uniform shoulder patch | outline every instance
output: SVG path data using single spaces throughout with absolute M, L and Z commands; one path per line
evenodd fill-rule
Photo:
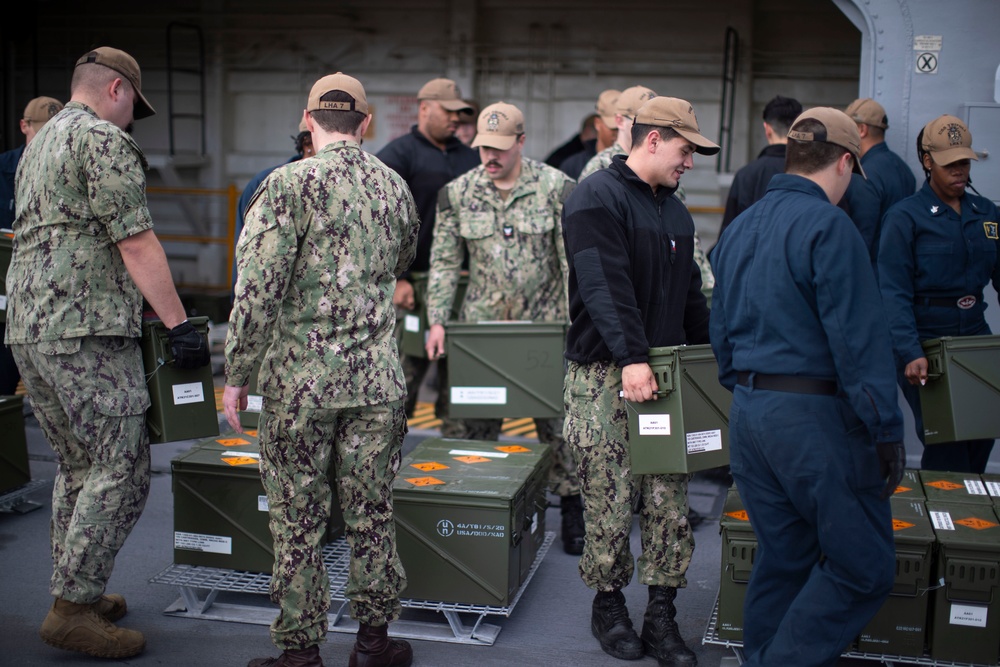
M 985 221 L 983 222 L 986 238 L 993 240 L 1000 240 L 1000 234 L 998 234 L 998 222 L 992 221 Z
M 444 212 L 450 210 L 452 207 L 448 186 L 443 186 L 438 193 L 438 200 L 437 204 L 440 211 Z
M 560 193 L 559 200 L 560 203 L 565 203 L 568 198 L 576 186 L 576 182 L 568 178 L 563 184 L 562 189 Z

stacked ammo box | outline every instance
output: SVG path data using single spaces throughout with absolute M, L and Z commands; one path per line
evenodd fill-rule
M 896 577 L 891 595 L 858 637 L 854 649 L 866 653 L 969 664 L 996 665 L 1000 656 L 1000 525 L 993 505 L 1000 502 L 1000 476 L 908 470 L 891 501 L 896 559 Z M 719 639 L 742 641 L 744 593 L 758 544 L 735 487 L 729 491 L 719 525 L 723 536 L 717 632 Z
M 19 396 L 0 396 L 0 432 L 3 436 L 0 440 L 0 496 L 26 484 L 31 481 L 23 413 L 23 398 Z
M 548 446 L 540 443 L 512 443 L 434 438 L 422 441 L 403 461 L 393 487 L 397 549 L 409 582 L 402 595 L 407 598 L 480 605 L 502 606 L 510 604 L 527 575 L 544 540 L 547 477 L 552 458 Z
M 261 479 L 259 446 L 255 430 L 241 434 L 231 433 L 197 442 L 190 450 L 174 458 L 171 463 L 174 500 L 174 563 L 270 574 L 274 561 L 273 541 L 268 524 L 268 503 Z M 333 539 L 343 530 L 343 520 L 335 485 L 332 485 L 332 504 L 326 539 Z

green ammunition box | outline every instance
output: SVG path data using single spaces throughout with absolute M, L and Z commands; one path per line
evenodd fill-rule
M 982 665 L 997 665 L 1000 654 L 1000 525 L 992 506 L 928 501 L 926 505 L 937 539 L 938 551 L 934 580 L 940 584 L 933 593 L 930 627 L 930 657 L 935 660 Z
M 0 229 L 0 324 L 6 321 L 7 302 L 6 281 L 6 276 L 12 257 L 13 247 L 13 236 L 10 229 Z
M 925 495 L 928 501 L 957 502 L 991 506 L 993 502 L 988 493 L 986 487 L 979 475 L 974 473 L 962 473 L 924 470 L 920 470 L 919 474 Z
M 923 501 L 894 497 L 891 501 L 896 559 L 896 572 L 894 586 L 890 596 L 858 637 L 858 650 L 862 652 L 915 657 L 923 657 L 925 650 L 925 641 L 935 536 Z
M 718 638 L 733 641 L 743 641 L 743 611 L 747 586 L 757 549 L 757 539 L 735 485 L 728 490 L 720 522 L 720 531 L 722 535 L 722 553 L 717 625 Z
M 182 293 L 180 297 L 185 310 L 189 317 L 206 317 L 211 323 L 220 324 L 228 322 L 232 306 L 232 295 L 227 291 L 201 292 Z
M 217 435 L 219 431 L 211 365 L 196 369 L 181 369 L 173 367 L 166 327 L 158 320 L 143 321 L 141 345 L 143 361 L 151 403 L 146 418 L 151 444 Z M 207 318 L 189 318 L 190 323 L 204 336 L 208 333 Z
M 0 494 L 27 484 L 31 479 L 27 448 L 23 412 L 23 396 L 0 396 L 0 433 L 4 434 L 0 441 Z
M 988 473 L 985 473 L 980 476 L 994 505 L 994 508 L 1000 508 L 1000 475 Z
M 415 310 L 403 312 L 403 323 L 401 339 L 401 352 L 408 356 L 420 358 L 427 358 L 425 346 L 429 327 L 427 319 L 426 300 L 428 284 L 428 272 L 413 272 L 409 278 L 414 290 Z M 460 276 L 450 314 L 450 320 L 458 320 L 463 300 L 468 284 L 468 271 L 462 271 Z
M 251 448 L 243 447 L 241 451 L 224 451 L 203 446 L 192 449 L 172 460 L 172 486 L 174 497 L 174 563 L 186 564 L 252 572 L 271 572 L 274 560 L 273 540 L 268 525 L 268 506 L 259 471 L 259 455 Z
M 563 414 L 563 384 L 564 378 L 565 324 L 538 322 L 482 322 L 478 323 L 448 322 L 446 326 L 446 345 L 450 386 L 449 415 L 453 418 L 502 418 L 509 417 L 558 418 Z
M 550 460 L 547 450 L 531 464 L 518 464 L 514 457 L 505 468 L 484 465 L 504 460 L 480 455 L 489 452 L 487 446 L 505 446 L 501 443 L 479 442 L 480 449 L 458 448 L 460 460 L 455 457 L 446 458 L 451 450 L 423 451 L 420 445 L 404 459 L 394 484 L 394 510 L 398 553 L 408 574 L 408 585 L 403 595 L 409 598 L 470 604 L 505 605 L 509 603 L 525 578 L 544 533 L 544 512 L 537 488 L 532 490 L 532 480 L 547 472 Z M 453 441 L 468 447 L 468 441 Z
M 919 391 L 923 416 L 925 441 L 928 445 L 975 439 L 991 439 L 1000 437 L 1000 410 L 995 409 L 1000 401 L 1000 335 L 987 336 L 947 337 L 925 341 L 923 346 L 928 362 L 929 381 Z
M 892 497 L 894 499 L 917 500 L 923 500 L 926 498 L 919 475 L 920 471 L 910 469 L 904 471 L 903 477 Z
M 258 377 L 262 359 L 258 359 L 252 370 L 248 387 L 248 402 L 247 409 L 239 411 L 239 420 L 242 427 L 245 428 L 256 429 L 259 425 L 259 418 L 263 403 L 263 398 L 258 391 Z
M 649 362 L 659 387 L 656 399 L 639 403 L 627 403 L 632 472 L 636 474 L 659 473 L 687 473 L 727 465 L 729 461 L 728 426 L 732 394 L 719 384 L 717 364 L 709 344 L 699 345 L 651 348 Z

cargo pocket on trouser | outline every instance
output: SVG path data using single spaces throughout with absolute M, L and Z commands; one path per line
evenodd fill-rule
M 145 412 L 149 405 L 148 393 L 144 387 L 100 391 L 94 397 L 94 439 L 92 443 L 92 474 L 93 481 L 102 488 L 107 501 L 107 511 L 114 514 L 114 521 L 121 526 L 131 529 L 142 510 L 149 490 L 150 478 L 150 454 L 145 422 Z

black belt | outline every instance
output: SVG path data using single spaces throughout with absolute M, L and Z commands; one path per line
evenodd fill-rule
M 758 389 L 794 393 L 834 396 L 838 393 L 838 385 L 836 381 L 825 379 L 800 376 L 761 374 L 763 373 L 737 372 L 738 384 L 747 387 L 751 386 L 751 375 L 753 379 L 753 388 Z
M 944 298 L 930 297 L 922 297 L 918 296 L 914 298 L 914 304 L 925 306 L 955 308 L 965 310 L 971 309 L 978 301 L 977 297 L 972 295 L 968 295 L 960 297 L 948 297 Z

